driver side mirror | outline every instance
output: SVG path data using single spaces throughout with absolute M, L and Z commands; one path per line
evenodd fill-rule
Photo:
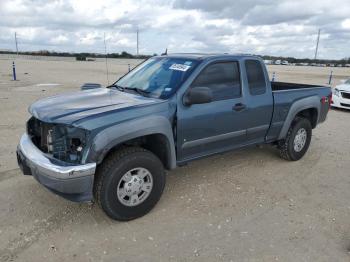
M 201 104 L 208 103 L 212 102 L 213 98 L 213 95 L 211 89 L 207 87 L 193 87 L 186 93 L 184 97 L 183 102 L 185 106 L 189 106 L 193 104 Z

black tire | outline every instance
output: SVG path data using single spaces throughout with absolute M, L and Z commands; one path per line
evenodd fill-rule
M 280 141 L 279 140 L 279 145 L 280 155 L 283 159 L 291 161 L 296 161 L 300 159 L 304 156 L 308 149 L 311 141 L 312 133 L 312 127 L 310 122 L 307 118 L 296 117 L 292 123 L 287 133 L 286 138 Z M 302 128 L 306 130 L 307 137 L 304 145 L 300 151 L 299 152 L 295 150 L 294 145 L 294 141 L 296 136 L 298 132 Z
M 94 187 L 94 194 L 96 202 L 97 202 L 108 216 L 115 220 L 126 221 L 140 217 L 148 213 L 156 204 L 160 198 L 164 189 L 165 183 L 165 174 L 162 162 L 151 152 L 142 148 L 136 147 L 125 147 L 110 154 L 97 169 Z M 118 185 L 124 174 L 133 169 L 138 167 L 145 168 L 151 173 L 153 180 L 153 186 L 147 198 L 138 205 L 132 207 L 125 205 L 118 199 L 117 190 Z

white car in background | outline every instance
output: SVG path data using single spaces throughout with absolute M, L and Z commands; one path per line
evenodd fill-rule
M 350 79 L 346 79 L 348 80 L 343 81 L 343 83 L 339 85 L 338 85 L 332 90 L 333 94 L 332 98 L 332 102 L 331 106 L 340 108 L 349 109 L 350 109 Z

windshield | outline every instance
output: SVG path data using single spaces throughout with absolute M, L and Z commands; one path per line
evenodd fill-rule
M 197 65 L 199 61 L 188 59 L 180 58 L 159 57 L 155 58 L 150 58 L 123 77 L 114 84 L 115 85 L 126 90 L 129 89 L 136 89 L 149 96 L 159 98 L 167 98 L 174 93 L 177 89 L 187 78 Z

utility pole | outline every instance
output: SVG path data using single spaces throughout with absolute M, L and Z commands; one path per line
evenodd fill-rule
M 106 41 L 105 32 L 104 34 L 104 41 L 105 57 L 106 58 L 105 61 L 106 70 L 107 82 L 109 86 L 109 76 L 108 65 L 107 58 L 108 60 L 107 48 Z
M 317 40 L 315 53 L 314 60 L 318 59 L 317 58 L 318 48 L 319 44 L 320 34 L 321 29 L 318 30 L 318 35 Z
M 16 70 L 15 63 L 16 57 L 15 57 L 13 62 L 12 65 L 13 81 L 16 81 L 17 79 L 16 74 Z M 17 35 L 15 31 L 15 43 L 16 49 L 17 59 L 18 57 L 18 50 Z
M 139 54 L 139 28 L 137 28 L 137 57 Z
M 18 48 L 17 35 L 15 31 L 15 38 L 16 52 L 18 56 Z

